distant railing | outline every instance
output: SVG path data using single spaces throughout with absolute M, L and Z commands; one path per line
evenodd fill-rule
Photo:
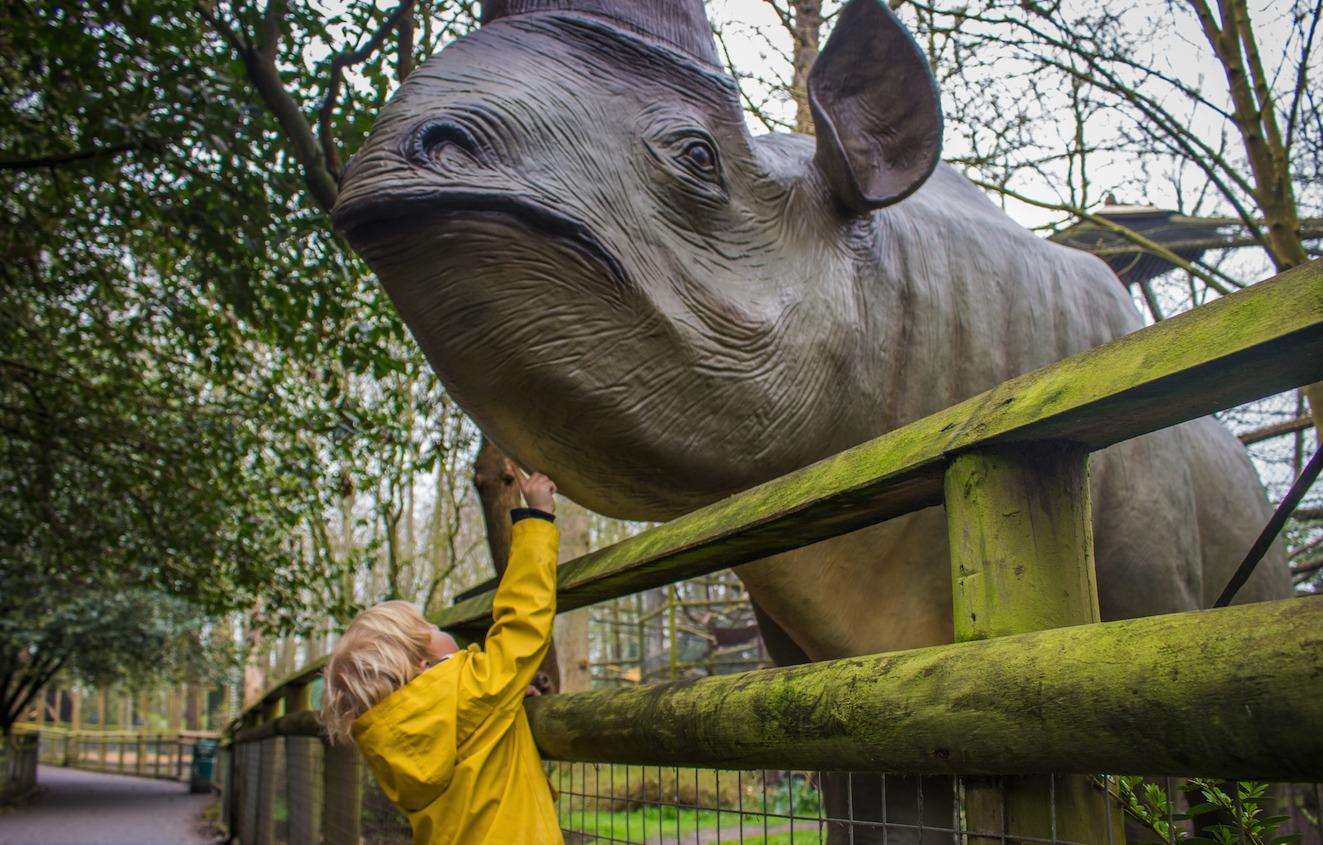
M 797 471 L 559 566 L 558 610 L 565 611 L 797 548 L 933 505 L 945 504 L 951 549 L 956 644 L 669 684 L 543 697 L 526 703 L 535 738 L 552 764 L 563 828 L 593 841 L 771 841 L 807 817 L 815 833 L 842 842 L 934 832 L 948 841 L 1122 842 L 1121 811 L 1152 816 L 1150 829 L 1167 842 L 1190 830 L 1182 809 L 1216 805 L 1219 796 L 1185 798 L 1171 784 L 1151 791 L 1131 780 L 1095 777 L 1103 772 L 1318 782 L 1323 774 L 1323 596 L 1101 624 L 1098 615 L 1087 468 L 1088 454 L 1112 444 L 1323 379 L 1323 261 L 1316 261 L 1205 306 L 1010 381 L 954 406 Z M 224 823 L 243 843 L 396 841 L 407 829 L 367 778 L 356 750 L 325 746 L 313 702 L 323 661 L 315 661 L 274 686 L 226 730 Z M 476 640 L 490 623 L 493 593 L 488 590 L 432 617 L 437 624 Z M 1288 800 L 1299 829 L 1319 832 L 1319 790 L 1310 784 Z M 1226 814 L 1255 799 L 1251 790 L 1227 796 Z M 722 816 L 739 823 L 738 839 L 721 839 Z
M 194 745 L 200 740 L 216 740 L 220 736 L 217 732 L 194 731 L 120 730 L 74 730 L 54 726 L 19 723 L 15 727 L 15 735 L 40 740 L 37 745 L 39 760 L 42 764 L 97 771 L 173 780 L 188 780 Z

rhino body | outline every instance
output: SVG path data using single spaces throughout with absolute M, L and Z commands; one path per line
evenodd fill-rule
M 940 113 L 925 60 L 885 6 L 869 0 L 848 3 L 809 80 L 818 136 L 748 133 L 734 81 L 717 69 L 698 0 L 678 0 L 664 26 L 649 28 L 641 4 L 619 4 L 628 20 L 613 18 L 607 3 L 537 2 L 501 16 L 432 57 L 403 84 L 349 168 L 335 213 L 336 225 L 375 270 L 448 390 L 493 440 L 525 466 L 547 471 L 569 497 L 600 513 L 631 519 L 667 520 L 943 409 L 1014 376 L 1115 339 L 1142 326 L 1140 315 L 1112 272 L 1095 257 L 1041 240 L 1014 222 L 957 171 L 938 163 Z M 1091 460 L 1097 568 L 1102 616 L 1114 619 L 1208 606 L 1269 515 L 1269 505 L 1243 447 L 1224 427 L 1209 417 L 1110 447 Z M 953 638 L 947 538 L 942 508 L 930 509 L 739 568 L 778 660 L 822 659 L 948 642 Z M 1239 596 L 1244 601 L 1286 596 L 1291 590 L 1281 549 L 1275 547 Z

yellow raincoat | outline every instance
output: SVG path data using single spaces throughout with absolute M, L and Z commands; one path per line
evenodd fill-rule
M 509 564 L 493 600 L 494 623 L 487 636 L 485 652 L 474 644 L 427 670 L 361 715 L 352 726 L 353 736 L 387 797 L 409 816 L 415 845 L 495 845 L 563 843 L 549 786 L 523 707 L 524 695 L 549 647 L 555 610 L 555 572 L 559 531 L 553 523 L 539 518 L 523 518 L 514 524 Z

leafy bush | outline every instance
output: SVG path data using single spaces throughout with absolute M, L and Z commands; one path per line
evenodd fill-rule
M 1280 815 L 1266 816 L 1265 807 L 1270 801 L 1269 784 L 1254 782 L 1225 783 L 1210 779 L 1190 778 L 1182 786 L 1187 795 L 1188 808 L 1181 812 L 1161 786 L 1138 776 L 1117 778 L 1118 796 L 1126 812 L 1165 843 L 1173 841 L 1193 845 L 1233 845 L 1240 842 L 1249 845 L 1286 845 L 1300 841 L 1300 834 L 1277 835 L 1278 829 L 1289 817 Z M 1184 825 L 1176 822 L 1197 822 L 1198 833 L 1193 833 Z

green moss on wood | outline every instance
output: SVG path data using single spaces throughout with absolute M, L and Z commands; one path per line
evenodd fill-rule
M 1323 780 L 1323 662 L 1323 596 L 1074 627 L 937 647 L 639 688 L 542 697 L 526 704 L 542 753 L 554 759 L 646 764 L 980 775 L 997 774 L 1132 772 L 1256 779 Z
M 945 499 L 953 578 L 955 638 L 958 642 L 1099 621 L 1086 448 L 1071 443 L 1050 442 L 997 447 L 962 454 L 954 459 L 946 472 Z
M 986 448 L 958 455 L 946 471 L 945 499 L 952 568 L 954 633 L 957 643 L 1099 621 L 1086 448 L 1077 444 L 1049 441 Z M 1056 834 L 1072 842 L 1124 842 L 1123 828 L 1108 829 L 1108 818 L 1121 819 L 1120 807 L 1109 807 L 1106 794 L 1094 788 L 1088 776 L 1073 775 L 1051 781 L 1055 797 L 1042 777 L 1010 778 L 993 785 L 975 779 L 967 784 L 967 818 L 972 829 L 1010 832 L 1044 838 Z

